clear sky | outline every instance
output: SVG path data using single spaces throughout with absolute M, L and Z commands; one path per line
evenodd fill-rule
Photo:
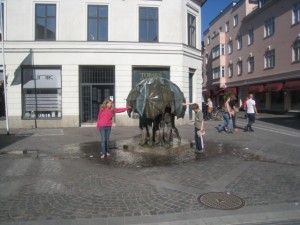
M 202 34 L 203 36 L 203 32 L 208 28 L 209 24 L 220 12 L 221 11 L 227 7 L 230 3 L 234 2 L 238 2 L 240 0 L 207 0 L 203 7 L 201 11 L 202 15 L 201 22 L 202 20 Z

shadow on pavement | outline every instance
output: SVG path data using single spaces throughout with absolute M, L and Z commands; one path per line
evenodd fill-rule
M 4 148 L 19 141 L 24 139 L 28 137 L 29 136 L 20 136 L 16 134 L 8 134 L 10 135 L 4 134 L 0 134 L 0 154 L 2 154 L 6 152 L 2 152 Z
M 284 126 L 286 127 L 300 130 L 300 117 L 281 116 L 276 116 L 278 117 L 266 118 L 257 118 L 258 121 L 260 121 L 277 125 Z

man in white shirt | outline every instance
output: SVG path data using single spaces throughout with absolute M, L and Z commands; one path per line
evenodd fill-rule
M 245 132 L 249 131 L 253 132 L 254 130 L 252 128 L 252 124 L 254 124 L 256 115 L 258 115 L 257 109 L 256 107 L 256 103 L 254 99 L 253 101 L 253 94 L 249 94 L 249 98 L 246 102 L 246 110 L 248 119 L 248 123 L 244 129 Z

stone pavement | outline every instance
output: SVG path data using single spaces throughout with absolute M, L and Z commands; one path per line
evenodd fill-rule
M 100 136 L 94 127 L 46 129 L 27 129 L 11 130 L 8 137 L 5 130 L 0 130 L 0 224 L 14 225 L 83 224 L 119 225 L 123 224 L 174 225 L 213 225 L 234 224 L 283 225 L 300 224 L 300 140 L 300 121 L 297 117 L 282 115 L 261 114 L 254 126 L 255 132 L 244 132 L 240 130 L 232 134 L 218 133 L 216 127 L 221 121 L 208 121 L 204 124 L 206 129 L 205 142 L 205 153 L 195 154 L 192 149 L 188 149 L 175 164 L 166 162 L 144 166 L 139 164 L 120 148 L 112 149 L 113 157 L 106 160 L 100 160 L 97 154 Z M 113 127 L 110 141 L 127 140 L 140 134 L 136 127 Z M 193 139 L 193 125 L 177 126 L 183 140 Z M 229 200 L 209 197 L 206 202 L 201 201 L 202 197 L 216 193 L 229 196 Z M 225 208 L 215 210 L 209 204 L 217 202 Z M 246 124 L 241 114 L 237 121 L 241 128 Z M 231 198 L 236 195 L 241 201 Z M 236 205 L 235 209 L 229 208 Z

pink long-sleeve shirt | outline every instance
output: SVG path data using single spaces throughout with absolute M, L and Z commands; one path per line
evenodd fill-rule
M 112 119 L 115 113 L 120 113 L 125 111 L 131 108 L 129 107 L 125 107 L 127 108 L 114 108 L 114 109 L 113 113 L 110 109 L 106 108 L 105 110 L 100 109 L 98 116 L 97 123 L 97 128 L 99 131 L 101 127 L 108 126 L 112 126 Z

